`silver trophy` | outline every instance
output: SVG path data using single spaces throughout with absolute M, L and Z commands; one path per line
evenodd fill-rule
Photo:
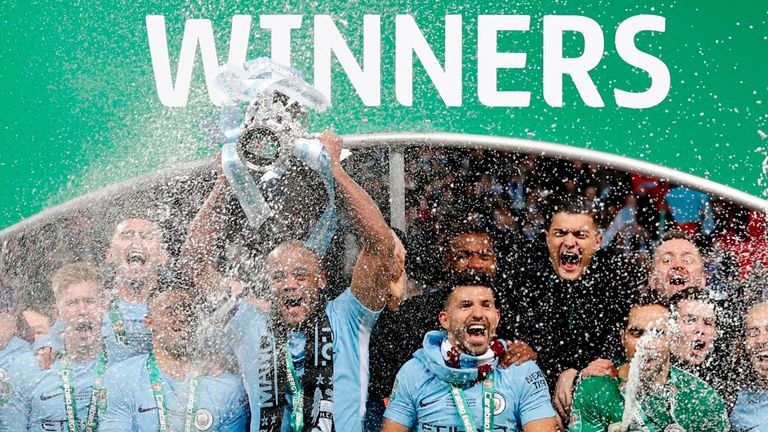
M 222 110 L 218 126 L 219 142 L 223 143 L 222 150 L 222 169 L 251 226 L 258 230 L 273 214 L 260 189 L 260 185 L 280 180 L 295 160 L 299 160 L 319 175 L 326 187 L 328 202 L 325 211 L 312 229 L 305 245 L 323 254 L 327 248 L 337 227 L 333 180 L 330 168 L 330 160 L 321 143 L 307 131 L 309 109 L 319 112 L 326 110 L 330 105 L 324 95 L 305 82 L 298 70 L 275 63 L 268 59 L 262 58 L 244 63 L 244 67 L 224 65 L 214 80 L 222 102 Z M 246 103 L 245 114 L 241 109 Z

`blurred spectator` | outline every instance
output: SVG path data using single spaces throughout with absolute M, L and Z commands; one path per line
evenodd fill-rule
M 665 200 L 675 223 L 676 228 L 687 232 L 691 234 L 696 234 L 701 232 L 707 235 L 711 234 L 714 229 L 714 221 L 709 201 L 709 196 L 705 193 L 697 191 L 682 186 L 678 186 L 669 190 L 665 196 Z

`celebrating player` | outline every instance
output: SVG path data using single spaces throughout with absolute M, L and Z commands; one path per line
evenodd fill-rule
M 63 349 L 51 368 L 46 370 L 41 369 L 35 355 L 31 352 L 20 356 L 12 363 L 10 378 L 11 394 L 7 409 L 3 413 L 5 419 L 1 422 L 3 432 L 64 430 L 94 432 L 97 426 L 105 390 L 100 384 L 106 367 L 106 356 L 103 348 L 100 330 L 103 317 L 106 311 L 106 303 L 99 276 L 94 266 L 90 264 L 78 263 L 64 266 L 54 274 L 51 281 L 59 320 L 63 327 Z
M 621 338 L 626 354 L 627 362 L 618 367 L 618 376 L 590 376 L 580 382 L 575 392 L 569 427 L 569 431 L 606 431 L 619 430 L 623 426 L 631 426 L 630 430 L 687 431 L 728 431 L 728 419 L 724 401 L 712 388 L 696 377 L 670 364 L 670 338 L 668 334 L 670 315 L 668 307 L 657 303 L 644 304 L 636 304 L 631 307 L 625 329 L 621 333 Z M 632 419 L 624 419 L 625 408 L 632 415 Z
M 108 391 L 106 409 L 100 420 L 100 432 L 123 431 L 151 432 L 177 430 L 209 430 L 223 432 L 245 431 L 247 419 L 246 396 L 240 379 L 233 374 L 225 373 L 215 376 L 208 376 L 205 371 L 193 364 L 192 357 L 195 346 L 196 318 L 193 312 L 193 295 L 176 282 L 163 280 L 150 294 L 148 304 L 147 326 L 151 331 L 153 348 L 150 353 L 132 357 L 110 368 L 103 379 Z
M 445 331 L 432 331 L 425 336 L 423 347 L 399 371 L 384 415 L 383 432 L 443 430 L 490 431 L 497 430 L 556 431 L 555 412 L 551 405 L 546 380 L 538 367 L 530 361 L 504 369 L 497 368 L 498 357 L 504 354 L 505 347 L 494 336 L 500 317 L 491 288 L 474 280 L 456 282 L 439 316 L 440 323 Z

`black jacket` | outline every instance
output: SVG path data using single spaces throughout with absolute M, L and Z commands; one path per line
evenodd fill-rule
M 438 290 L 429 293 L 407 299 L 401 305 L 400 309 L 394 313 L 385 309 L 378 319 L 371 336 L 369 351 L 370 373 L 369 398 L 378 400 L 389 397 L 394 381 L 399 370 L 411 357 L 414 352 L 422 347 L 423 337 L 428 331 L 440 329 L 439 314 L 443 307 L 446 294 L 446 290 Z
M 499 334 L 513 334 L 516 338 L 527 342 L 538 353 L 538 364 L 547 377 L 552 392 L 560 372 L 570 368 L 581 370 L 593 360 L 601 357 L 610 359 L 623 354 L 619 334 L 630 306 L 644 277 L 636 266 L 628 264 L 624 259 L 601 250 L 596 252 L 581 278 L 575 281 L 563 281 L 555 273 L 544 249 L 538 248 L 532 252 L 531 259 L 523 260 L 516 270 L 511 284 L 501 285 L 511 287 L 513 292 L 498 293 L 502 300 L 517 302 L 518 316 L 505 316 L 500 324 Z

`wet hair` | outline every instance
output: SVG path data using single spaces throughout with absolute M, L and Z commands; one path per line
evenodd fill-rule
M 673 229 L 665 232 L 660 241 L 653 251 L 653 258 L 655 259 L 658 252 L 659 247 L 668 241 L 675 240 L 683 240 L 687 241 L 693 245 L 696 249 L 703 261 L 705 255 L 697 243 L 696 237 L 688 232 L 676 229 Z
M 626 304 L 627 306 L 624 311 L 624 319 L 623 317 L 624 328 L 628 323 L 629 315 L 631 311 L 638 308 L 656 305 L 663 307 L 669 311 L 670 309 L 669 303 L 649 287 L 644 287 L 644 289 L 635 292 Z
M 57 296 L 64 290 L 74 284 L 85 282 L 95 282 L 101 291 L 103 283 L 103 278 L 95 264 L 88 262 L 79 262 L 65 265 L 55 272 L 51 279 L 51 285 L 55 296 Z
M 546 206 L 544 217 L 544 228 L 549 231 L 554 216 L 559 213 L 572 214 L 582 214 L 591 218 L 595 226 L 599 228 L 598 215 L 598 210 L 593 202 L 582 196 L 556 196 L 550 200 Z
M 470 235 L 484 235 L 488 237 L 493 245 L 493 239 L 491 233 L 486 224 L 472 219 L 468 215 L 462 216 L 453 215 L 444 222 L 440 234 L 440 246 L 443 253 L 443 257 L 446 257 L 453 241 L 461 236 Z
M 161 267 L 158 273 L 158 280 L 155 286 L 150 291 L 147 298 L 147 305 L 151 306 L 156 299 L 162 294 L 171 291 L 182 291 L 189 292 L 190 290 L 191 282 L 188 277 L 183 275 L 176 266 L 164 266 L 166 267 Z
M 442 291 L 444 292 L 444 296 L 442 300 L 444 310 L 448 308 L 448 303 L 452 295 L 456 288 L 466 286 L 483 286 L 489 288 L 495 295 L 495 278 L 491 275 L 479 272 L 473 273 L 457 273 L 449 275 L 447 282 L 449 289 Z
M 668 303 L 671 313 L 676 314 L 677 312 L 679 303 L 684 300 L 699 301 L 715 308 L 716 304 L 715 303 L 704 290 L 697 286 L 690 286 L 674 294 L 668 301 Z

